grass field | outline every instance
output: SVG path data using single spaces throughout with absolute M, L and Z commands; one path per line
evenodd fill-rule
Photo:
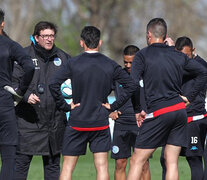
M 96 174 L 95 169 L 93 163 L 93 157 L 92 153 L 88 151 L 86 156 L 81 156 L 75 169 L 73 176 L 73 180 L 95 180 L 96 178 Z M 42 161 L 41 157 L 35 157 L 32 161 L 29 173 L 28 180 L 43 180 L 43 172 Z M 162 149 L 158 149 L 154 154 L 152 159 L 150 159 L 150 167 L 152 180 L 161 180 L 161 167 L 159 161 L 161 150 Z M 190 180 L 190 170 L 186 161 L 184 157 L 180 157 L 179 162 L 179 170 L 180 180 Z M 110 156 L 109 158 L 109 167 L 110 179 L 113 180 L 114 166 L 114 160 L 110 159 Z
M 73 180 L 95 180 L 96 178 L 96 173 L 93 162 L 93 156 L 91 152 L 87 151 L 87 153 L 85 156 L 81 156 L 79 159 L 73 175 Z M 28 179 L 29 180 L 43 180 L 43 168 L 41 156 L 35 156 L 32 161 L 29 172 Z M 155 151 L 155 152 L 152 159 L 150 159 L 150 163 L 151 177 L 152 180 L 161 180 L 162 175 L 162 171 L 159 159 L 161 154 L 161 150 L 160 148 Z M 190 180 L 190 170 L 185 158 L 181 157 L 179 159 L 179 170 L 180 180 Z M 115 163 L 110 157 L 110 153 L 109 156 L 109 168 L 110 180 L 113 180 Z M 110 97 L 109 100 L 110 104 L 114 101 L 114 97 Z M 112 123 L 111 120 L 110 123 Z M 111 125 L 110 128 L 112 127 Z M 128 171 L 128 166 L 127 169 Z

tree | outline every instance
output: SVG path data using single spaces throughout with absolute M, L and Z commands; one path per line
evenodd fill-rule
M 28 38 L 25 38 L 25 35 L 28 35 L 28 31 L 33 23 L 36 15 L 36 9 L 40 9 L 38 8 L 42 6 L 39 5 L 39 0 L 14 0 L 16 1 L 8 0 L 2 0 L 1 3 L 2 7 L 4 7 L 5 13 L 6 31 L 11 38 L 17 41 L 21 44 L 24 45 L 28 44 L 29 40 L 29 36 Z
M 86 25 L 93 25 L 98 27 L 102 32 L 103 45 L 101 51 L 105 53 L 122 64 L 122 52 L 124 47 L 129 44 L 137 45 L 140 49 L 146 46 L 146 25 L 151 18 L 158 17 L 164 17 L 168 25 L 168 35 L 172 37 L 175 41 L 177 37 L 185 35 L 190 37 L 199 51 L 198 51 L 203 57 L 207 56 L 207 53 L 205 49 L 207 42 L 202 38 L 207 34 L 206 27 L 207 29 L 206 14 L 204 13 L 207 9 L 207 3 L 203 0 L 173 0 L 156 0 L 131 0 L 129 1 L 123 0 L 53 0 L 48 1 L 42 0 L 0 0 L 0 4 L 6 13 L 6 30 L 10 37 L 24 46 L 29 44 L 29 35 L 32 33 L 34 26 L 38 21 L 43 20 L 51 21 L 58 25 L 58 34 L 56 42 L 57 45 L 74 56 L 81 51 L 79 44 L 81 29 Z

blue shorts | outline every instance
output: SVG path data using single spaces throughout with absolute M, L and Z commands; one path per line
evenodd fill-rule
M 109 128 L 105 129 L 106 130 L 94 131 L 79 131 L 75 130 L 70 126 L 66 126 L 65 133 L 64 132 L 63 147 L 62 154 L 65 156 L 75 156 L 84 155 L 86 154 L 87 144 L 88 143 L 89 143 L 89 147 L 91 151 L 91 152 L 95 153 L 102 152 L 107 152 L 110 150 L 111 144 L 111 139 L 110 132 Z
M 134 147 L 136 139 L 137 133 L 139 131 L 135 130 L 119 130 L 115 129 L 113 134 L 113 138 L 111 154 L 111 158 L 116 159 L 120 159 L 127 158 L 131 156 L 131 152 Z
M 169 144 L 177 146 L 186 147 L 187 145 L 187 116 L 185 108 L 180 110 L 175 111 L 167 113 L 166 113 L 157 117 L 144 120 L 144 121 L 141 127 L 139 128 L 138 133 L 136 140 L 135 146 L 136 148 L 149 149 L 153 149 L 159 147 L 166 146 L 164 145 Z

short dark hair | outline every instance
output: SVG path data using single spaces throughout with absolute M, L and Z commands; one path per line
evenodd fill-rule
M 136 54 L 136 52 L 138 52 L 140 50 L 137 46 L 133 45 L 129 45 L 125 47 L 123 51 L 123 54 L 126 55 L 132 56 Z
M 88 48 L 92 49 L 97 48 L 100 40 L 101 33 L 99 29 L 93 26 L 85 26 L 82 31 L 81 34 L 81 38 L 85 43 Z
M 57 27 L 54 23 L 46 21 L 41 21 L 36 24 L 34 29 L 33 36 L 38 35 L 39 37 L 40 33 L 41 30 L 50 29 L 54 30 L 55 35 L 57 32 Z
M 4 20 L 4 18 L 5 14 L 3 10 L 1 8 L 0 11 L 0 25 Z
M 191 48 L 192 51 L 193 47 L 193 44 L 190 38 L 185 36 L 181 36 L 183 37 L 180 37 L 176 40 L 175 47 L 178 51 L 182 51 L 185 45 L 186 46 L 187 46 Z
M 164 19 L 162 18 L 153 18 L 152 21 L 151 19 L 147 25 L 147 32 L 149 31 L 157 38 L 162 38 L 164 40 L 166 38 L 167 32 L 167 25 Z

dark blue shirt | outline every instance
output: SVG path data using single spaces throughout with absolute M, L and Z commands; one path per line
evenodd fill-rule
M 115 110 L 125 103 L 137 87 L 134 82 L 128 74 L 114 61 L 100 53 L 87 53 L 85 52 L 73 58 L 57 73 L 52 78 L 49 86 L 52 94 L 55 99 L 58 108 L 65 111 L 70 111 L 70 106 L 65 101 L 60 91 L 60 86 L 66 79 L 70 78 L 72 82 L 73 98 L 74 103 L 80 103 L 80 106 L 71 111 L 69 121 L 69 125 L 75 127 L 84 127 L 88 128 L 95 127 L 100 127 L 108 125 L 108 118 L 109 112 L 106 108 L 102 106 L 102 103 L 106 103 L 108 95 L 111 93 L 113 83 L 116 81 L 120 83 L 124 87 L 124 91 L 122 95 L 111 105 L 111 111 Z
M 207 70 L 201 65 L 197 62 L 189 58 L 184 54 L 175 50 L 174 47 L 167 46 L 166 44 L 155 43 L 141 50 L 136 54 L 132 64 L 131 75 L 138 85 L 140 77 L 144 78 L 143 79 L 144 83 L 144 88 L 145 96 L 148 112 L 152 112 L 158 109 L 176 104 L 183 101 L 179 96 L 183 92 L 181 91 L 182 81 L 184 71 L 188 71 L 190 74 L 195 76 L 195 81 L 194 85 L 186 95 L 189 101 L 192 102 L 205 84 L 207 79 Z
M 135 115 L 134 109 L 133 107 L 131 98 L 127 100 L 128 101 L 117 110 L 121 112 L 121 115 L 119 115 L 119 118 L 115 120 L 115 124 L 116 128 L 123 130 L 137 130 L 138 127 L 137 126 Z M 116 81 L 114 91 L 115 89 L 115 94 L 116 100 L 123 92 L 123 86 L 117 82 Z M 124 70 L 127 72 L 125 68 Z
M 206 83 L 202 90 L 201 90 L 195 98 L 186 109 L 189 117 L 190 116 L 205 114 L 206 112 L 205 106 L 205 102 L 207 87 L 207 83 Z M 189 75 L 185 75 L 183 78 L 183 83 L 182 87 L 183 95 L 188 94 L 191 89 L 195 84 L 196 78 L 195 80 L 195 76 Z M 194 61 L 196 61 L 201 64 L 207 69 L 207 62 L 200 57 L 201 56 L 196 56 L 194 59 Z
M 14 104 L 13 99 L 11 94 L 2 88 L 6 85 L 12 86 L 12 73 L 15 60 L 22 67 L 24 71 L 24 75 L 20 81 L 19 90 L 18 88 L 17 92 L 19 95 L 23 95 L 26 91 L 33 76 L 34 70 L 34 66 L 30 57 L 19 44 L 4 36 L 0 35 L 0 50 L 1 48 L 0 55 L 1 64 L 0 69 L 0 106 L 14 106 Z

